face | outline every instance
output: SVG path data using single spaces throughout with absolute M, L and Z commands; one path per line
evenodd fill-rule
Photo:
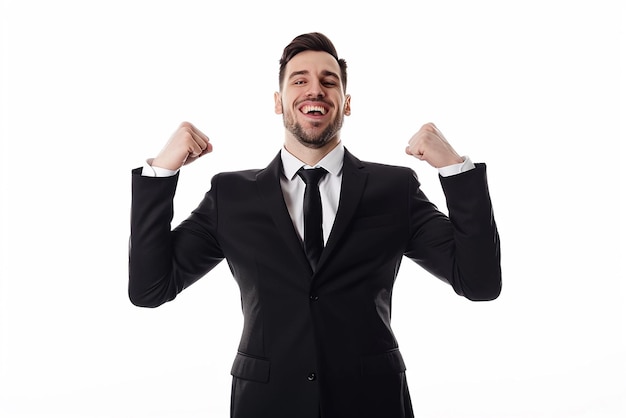
M 286 65 L 285 77 L 282 81 L 281 92 L 275 93 L 275 110 L 277 114 L 282 114 L 285 127 L 288 132 L 289 136 L 308 148 L 321 148 L 328 144 L 339 140 L 339 133 L 342 126 L 344 116 L 350 115 L 350 96 L 344 94 L 344 89 L 341 82 L 339 65 L 332 55 L 321 51 L 304 51 L 293 57 Z

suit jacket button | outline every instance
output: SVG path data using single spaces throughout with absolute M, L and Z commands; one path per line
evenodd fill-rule
M 320 298 L 316 295 L 310 295 L 310 300 L 312 301 L 316 301 Z
M 310 381 L 315 381 L 317 377 L 315 373 L 311 372 L 307 377 L 307 380 Z

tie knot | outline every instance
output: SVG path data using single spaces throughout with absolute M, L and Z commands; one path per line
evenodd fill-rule
M 328 172 L 324 168 L 320 167 L 312 169 L 307 169 L 301 168 L 297 173 L 307 185 L 312 184 L 318 186 L 320 179 Z

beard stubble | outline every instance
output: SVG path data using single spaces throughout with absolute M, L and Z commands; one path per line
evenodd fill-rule
M 343 119 L 344 115 L 342 113 L 338 113 L 334 119 L 323 131 L 316 135 L 307 133 L 300 123 L 296 121 L 294 114 L 286 114 L 283 108 L 283 122 L 286 129 L 303 145 L 309 148 L 318 149 L 332 141 L 337 135 L 343 124 Z M 318 127 L 321 123 L 313 123 L 313 127 Z

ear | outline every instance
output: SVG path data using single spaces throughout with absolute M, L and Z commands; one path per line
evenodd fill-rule
M 346 95 L 345 99 L 344 108 L 344 114 L 345 116 L 349 116 L 351 113 L 351 104 L 350 106 L 351 101 L 351 97 L 350 95 Z
M 276 92 L 274 93 L 275 107 L 275 113 L 277 114 L 281 114 L 283 113 L 282 106 L 282 101 L 280 92 Z

